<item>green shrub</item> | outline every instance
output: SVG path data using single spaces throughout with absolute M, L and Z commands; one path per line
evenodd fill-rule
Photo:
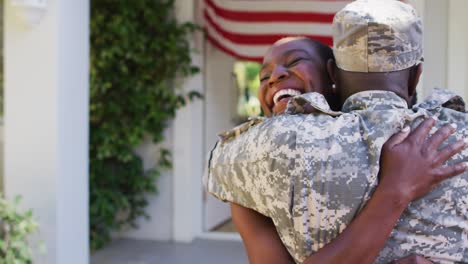
M 18 210 L 18 205 L 21 199 L 17 198 L 12 202 L 9 202 L 0 196 L 0 264 L 28 263 L 32 263 L 31 257 L 32 255 L 31 248 L 28 241 L 28 237 L 38 229 L 37 223 L 33 219 L 32 212 L 31 210 L 23 211 Z
M 163 141 L 163 133 L 170 120 L 174 118 L 177 109 L 185 104 L 187 99 L 201 96 L 193 91 L 187 95 L 182 94 L 174 88 L 175 79 L 189 76 L 198 72 L 198 68 L 192 65 L 188 37 L 197 27 L 191 23 L 179 24 L 173 16 L 174 0 L 143 0 L 139 1 L 127 0 L 91 0 L 90 116 L 90 223 L 91 249 L 97 249 L 109 242 L 111 233 L 127 226 L 135 227 L 138 217 L 147 215 L 144 210 L 147 204 L 146 195 L 157 191 L 155 180 L 162 170 L 170 167 L 170 152 L 162 148 L 157 166 L 149 171 L 144 171 L 142 160 L 134 152 L 135 147 L 142 143 L 144 136 L 150 135 L 155 143 Z

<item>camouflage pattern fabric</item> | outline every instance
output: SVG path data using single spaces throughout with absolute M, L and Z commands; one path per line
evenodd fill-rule
M 349 4 L 335 15 L 333 23 L 334 54 L 336 59 L 337 66 L 341 69 L 354 72 L 388 72 L 402 70 L 411 67 L 421 61 L 423 48 L 422 23 L 415 10 L 410 5 L 394 0 L 357 0 Z
M 426 117 L 438 115 L 437 128 L 449 123 L 458 124 L 458 130 L 447 142 L 468 138 L 468 114 L 442 107 L 445 102 L 454 101 L 455 96 L 447 91 L 438 89 L 429 99 L 411 109 L 407 109 L 407 103 L 392 92 L 372 91 L 358 93 L 348 98 L 343 107 L 343 113 L 327 113 L 322 100 L 318 100 L 319 111 L 311 114 L 294 114 L 294 101 L 288 107 L 289 114 L 267 118 L 242 133 L 232 133 L 233 137 L 218 143 L 211 153 L 208 171 L 204 180 L 206 189 L 221 200 L 236 203 L 256 211 L 272 219 L 282 241 L 295 260 L 300 262 L 334 239 L 352 220 L 370 197 L 378 182 L 379 160 L 382 146 L 390 136 L 399 131 L 407 124 L 414 128 Z M 468 262 L 468 213 L 468 172 L 447 180 L 425 197 L 411 203 L 398 222 L 376 263 L 386 263 L 413 253 L 425 256 L 438 263 Z M 305 94 L 293 99 L 303 105 L 304 101 L 320 98 L 319 94 Z M 468 161 L 468 150 L 464 150 L 449 162 Z M 311 106 L 315 105 L 315 101 L 308 101 Z
M 294 98 L 295 99 L 289 101 L 285 110 L 285 114 L 305 114 L 318 113 L 320 112 L 328 114 L 332 116 L 337 116 L 341 114 L 340 112 L 333 111 L 324 97 L 324 96 L 318 93 L 307 93 Z
M 232 129 L 221 133 L 217 135 L 221 141 L 227 141 L 230 139 L 238 137 L 241 134 L 257 124 L 262 122 L 264 119 L 264 117 L 250 117 L 248 121 L 239 125 Z

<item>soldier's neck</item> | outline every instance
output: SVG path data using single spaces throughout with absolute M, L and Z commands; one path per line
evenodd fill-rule
M 359 92 L 373 90 L 390 91 L 395 93 L 403 99 L 409 103 L 408 86 L 408 81 L 402 76 L 401 72 L 393 73 L 348 73 L 344 74 L 342 72 L 339 76 L 340 78 L 337 82 L 338 89 L 340 90 L 339 94 L 340 102 L 343 103 L 350 96 L 354 94 Z

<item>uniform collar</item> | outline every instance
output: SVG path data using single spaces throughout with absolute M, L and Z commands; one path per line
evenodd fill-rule
M 407 109 L 408 105 L 406 101 L 394 93 L 389 91 L 373 90 L 368 90 L 370 91 L 365 91 L 354 94 L 346 99 L 343 105 L 342 110 L 344 112 L 348 112 L 358 110 L 379 110 L 402 109 Z
M 313 92 L 305 93 L 294 97 L 289 101 L 284 114 L 309 114 L 313 113 L 320 112 L 333 116 L 337 116 L 343 113 L 338 111 L 333 111 L 323 95 L 319 93 Z
M 370 91 L 365 91 L 357 93 L 349 97 L 345 102 L 341 111 L 333 111 L 323 95 L 316 93 L 306 93 L 295 97 L 289 101 L 285 114 L 307 114 L 315 112 L 320 112 L 334 116 L 338 116 L 345 112 L 349 112 L 355 110 L 380 110 L 408 108 L 407 102 L 393 92 L 377 90 L 372 90 Z
M 336 117 L 344 112 L 350 112 L 356 110 L 378 110 L 401 109 L 408 109 L 408 105 L 406 101 L 395 93 L 390 91 L 374 90 L 355 93 L 347 99 L 343 105 L 342 112 L 332 110 L 325 98 L 322 94 L 316 93 L 306 93 L 295 97 L 289 101 L 285 114 L 306 114 L 316 112 L 322 112 Z M 444 107 L 463 112 L 465 112 L 465 104 L 462 98 L 449 90 L 438 88 L 434 88 L 432 94 L 419 104 L 415 105 L 416 108 L 433 109 L 440 107 Z

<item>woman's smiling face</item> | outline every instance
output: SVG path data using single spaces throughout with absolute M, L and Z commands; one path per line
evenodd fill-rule
M 288 100 L 294 96 L 309 92 L 317 92 L 323 94 L 330 91 L 331 87 L 331 83 L 328 77 L 326 69 L 326 62 L 321 59 L 322 57 L 318 55 L 318 49 L 311 43 L 307 40 L 302 38 L 286 38 L 278 41 L 271 47 L 264 57 L 262 68 L 260 72 L 260 87 L 258 97 L 265 115 L 269 116 L 282 113 L 285 110 Z

